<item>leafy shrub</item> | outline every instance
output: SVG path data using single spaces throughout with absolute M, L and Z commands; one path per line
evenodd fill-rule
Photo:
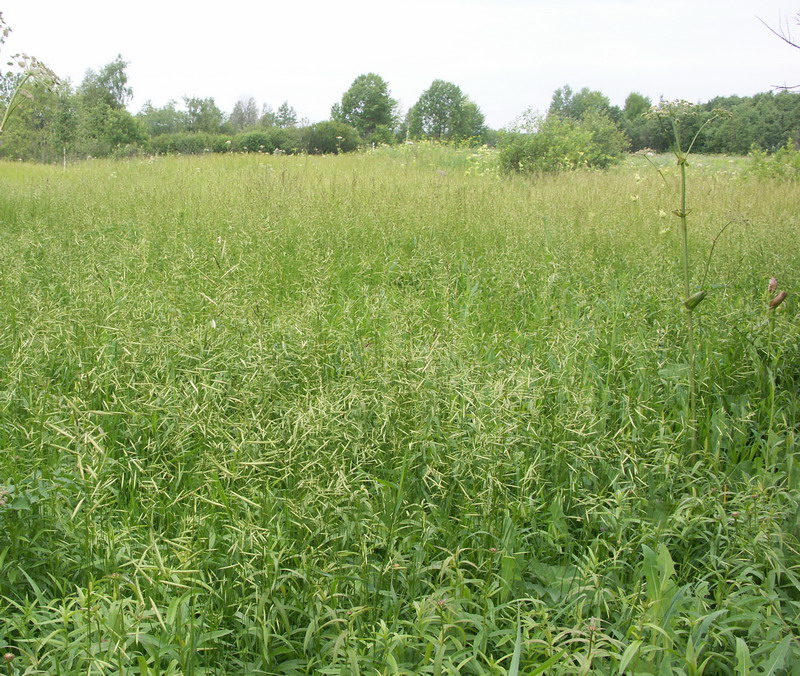
M 550 116 L 544 118 L 537 116 L 528 116 L 516 130 L 504 135 L 499 144 L 501 167 L 506 171 L 515 171 L 529 173 L 543 173 L 591 167 L 605 168 L 618 161 L 628 145 L 628 140 L 611 119 L 599 113 L 591 113 L 580 120 Z
M 235 136 L 233 144 L 234 150 L 242 152 L 254 152 L 271 153 L 275 150 L 269 132 L 265 131 L 252 131 L 250 132 L 242 133 Z
M 752 162 L 747 173 L 762 178 L 775 178 L 785 180 L 800 180 L 800 151 L 795 149 L 793 141 L 790 139 L 786 144 L 771 155 L 755 146 L 751 148 L 750 155 Z
M 156 154 L 201 154 L 207 152 L 225 152 L 229 150 L 231 145 L 231 140 L 229 136 L 201 133 L 182 132 L 182 133 L 163 134 L 150 139 L 149 146 L 150 151 Z
M 630 145 L 629 140 L 624 133 L 611 118 L 604 114 L 593 112 L 585 114 L 579 125 L 591 135 L 591 142 L 586 151 L 588 157 L 586 166 L 605 168 L 618 162 Z
M 287 128 L 273 127 L 266 129 L 240 133 L 233 139 L 233 149 L 240 152 L 257 152 L 270 154 L 275 153 L 285 153 L 290 154 L 298 152 L 302 147 L 302 130 L 297 128 Z
M 108 156 L 114 159 L 127 159 L 135 157 L 141 154 L 142 150 L 140 146 L 131 144 L 124 145 L 121 145 L 114 148 L 109 152 Z
M 397 142 L 395 136 L 394 130 L 389 125 L 379 125 L 371 135 L 367 139 L 368 143 L 376 145 L 389 145 Z
M 344 123 L 329 121 L 316 123 L 307 129 L 307 151 L 311 154 L 334 154 L 340 152 L 349 152 L 357 149 L 360 143 L 360 138 L 356 129 Z

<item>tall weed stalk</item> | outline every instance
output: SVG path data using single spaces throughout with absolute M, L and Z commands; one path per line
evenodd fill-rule
M 681 253 L 681 262 L 686 323 L 688 368 L 688 391 L 686 417 L 690 435 L 689 445 L 693 454 L 697 451 L 696 354 L 694 323 L 694 311 L 707 295 L 705 288 L 693 292 L 689 246 L 686 169 L 691 152 L 705 127 L 726 112 L 716 111 L 699 125 L 684 150 L 685 127 L 691 127 L 690 122 L 697 120 L 697 109 L 687 101 L 679 100 L 670 102 L 663 102 L 647 113 L 658 120 L 672 139 L 673 150 L 680 172 L 679 195 L 679 207 L 671 212 L 680 219 Z M 650 161 L 667 183 L 664 174 Z

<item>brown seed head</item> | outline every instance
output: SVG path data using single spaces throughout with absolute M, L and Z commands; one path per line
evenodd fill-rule
M 778 307 L 785 299 L 787 296 L 787 291 L 780 291 L 769 303 L 769 308 L 774 309 Z
M 768 288 L 769 293 L 774 293 L 777 289 L 778 283 L 776 278 L 772 277 L 769 281 Z

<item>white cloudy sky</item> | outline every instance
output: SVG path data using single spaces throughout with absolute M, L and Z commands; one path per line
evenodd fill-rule
M 276 108 L 285 99 L 312 122 L 328 118 L 330 107 L 360 73 L 375 72 L 388 81 L 393 95 L 407 110 L 435 78 L 453 81 L 480 106 L 492 127 L 505 126 L 527 108 L 546 110 L 553 91 L 564 84 L 601 90 L 620 106 L 630 91 L 638 91 L 656 100 L 660 97 L 704 101 L 717 95 L 749 95 L 781 84 L 800 85 L 800 53 L 771 35 L 757 17 L 777 28 L 782 20 L 800 36 L 800 27 L 795 26 L 800 1 L 756 0 L 405 0 L 396 4 L 377 0 L 279 0 L 208 2 L 204 0 L 141 0 L 125 3 L 109 0 L 3 0 L 0 9 L 14 32 L 3 52 L 25 51 L 41 58 L 61 76 L 79 83 L 88 67 L 97 69 L 122 53 L 135 94 L 130 109 L 135 113 L 148 98 L 157 106 L 184 96 L 214 97 L 221 108 L 229 112 L 238 98 L 251 96 Z

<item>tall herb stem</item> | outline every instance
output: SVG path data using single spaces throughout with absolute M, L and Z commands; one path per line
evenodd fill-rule
M 694 339 L 693 314 L 694 307 L 685 302 L 685 308 L 687 315 L 687 348 L 689 364 L 687 411 L 687 417 L 690 433 L 690 447 L 692 453 L 696 452 L 697 444 L 696 395 L 696 361 Z M 678 214 L 681 222 L 682 254 L 682 263 L 685 299 L 689 299 L 691 295 L 691 278 L 689 258 L 686 195 L 686 155 L 682 153 L 678 147 L 677 156 L 680 169 L 680 210 Z M 678 133 L 675 140 L 679 138 Z
M 688 213 L 687 205 L 686 171 L 687 159 L 704 128 L 724 113 L 720 111 L 716 111 L 700 125 L 684 151 L 682 143 L 682 123 L 697 112 L 691 104 L 685 101 L 666 102 L 652 109 L 648 115 L 653 116 L 661 122 L 668 134 L 672 136 L 674 143 L 674 152 L 680 172 L 680 206 L 673 213 L 680 218 L 681 246 L 681 260 L 683 280 L 684 302 L 686 317 L 688 372 L 688 389 L 685 414 L 685 418 L 689 431 L 689 445 L 693 455 L 697 449 L 697 415 L 696 356 L 693 315 L 695 308 L 705 299 L 706 293 L 703 289 L 692 294 L 687 217 Z M 712 246 L 702 283 L 704 286 L 716 238 Z M 725 225 L 717 237 L 722 234 L 729 224 Z M 659 169 L 659 173 L 666 182 L 666 178 Z

